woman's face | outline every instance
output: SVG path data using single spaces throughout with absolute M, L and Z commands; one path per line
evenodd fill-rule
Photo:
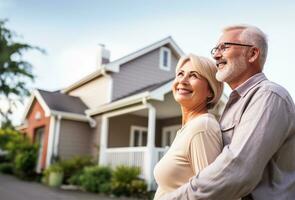
M 174 97 L 177 102 L 182 106 L 189 108 L 195 108 L 201 105 L 202 104 L 206 105 L 207 103 L 207 99 L 210 94 L 209 86 L 207 80 L 198 74 L 192 66 L 191 60 L 186 62 L 176 71 L 176 75 L 173 84 L 172 88 Z

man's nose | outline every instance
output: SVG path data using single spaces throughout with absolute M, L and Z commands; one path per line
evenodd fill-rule
M 222 55 L 220 51 L 216 51 L 213 55 L 213 57 L 215 60 L 219 60 L 222 56 Z

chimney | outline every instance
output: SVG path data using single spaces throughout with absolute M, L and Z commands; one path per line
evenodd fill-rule
M 109 63 L 110 59 L 110 51 L 106 49 L 104 44 L 98 44 L 97 57 L 97 67 L 100 68 L 102 64 L 104 64 Z

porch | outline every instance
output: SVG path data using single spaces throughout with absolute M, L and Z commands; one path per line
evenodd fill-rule
M 119 165 L 136 166 L 141 169 L 141 178 L 145 179 L 149 185 L 149 189 L 154 189 L 156 188 L 153 175 L 153 170 L 155 165 L 165 154 L 172 142 L 181 123 L 181 113 L 179 105 L 174 100 L 171 92 L 165 95 L 165 101 L 149 100 L 148 103 L 145 99 L 139 104 L 102 115 L 101 128 L 101 133 L 100 150 L 99 163 L 103 165 L 108 165 L 114 168 Z
M 101 120 L 101 131 L 100 144 L 99 163 L 103 165 L 107 165 L 114 167 L 119 165 L 136 166 L 141 168 L 141 177 L 147 181 L 150 190 L 157 188 L 154 180 L 153 171 L 155 165 L 164 155 L 167 151 L 175 138 L 177 132 L 181 126 L 181 112 L 180 107 L 175 101 L 171 92 L 167 92 L 162 100 L 142 99 L 142 102 L 103 114 Z M 211 112 L 218 116 L 221 112 L 222 106 L 218 105 Z

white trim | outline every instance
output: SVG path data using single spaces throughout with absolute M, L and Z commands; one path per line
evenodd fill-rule
M 106 153 L 108 137 L 108 118 L 106 116 L 102 116 L 101 129 L 100 143 L 99 160 L 99 165 L 105 165 L 107 164 Z
M 51 116 L 50 119 L 49 131 L 47 151 L 46 160 L 46 169 L 51 163 L 53 153 L 55 133 L 55 117 L 53 116 Z
M 162 70 L 166 71 L 170 71 L 171 69 L 171 50 L 169 48 L 165 47 L 161 47 L 160 49 L 159 64 L 159 68 Z M 164 62 L 163 64 L 164 58 L 164 52 L 167 52 L 167 66 L 164 66 Z
M 155 138 L 156 118 L 156 109 L 151 104 L 147 103 L 146 104 L 148 107 L 148 129 L 147 148 L 145 158 L 145 171 L 144 173 L 147 180 L 148 185 L 148 189 L 150 190 L 152 186 L 154 178 L 153 177 L 153 170 L 156 162 L 155 151 Z
M 167 130 L 170 131 L 171 134 L 174 134 L 174 139 L 176 136 L 177 131 L 181 128 L 181 125 L 173 125 L 171 126 L 166 126 L 162 128 L 162 133 L 161 131 L 162 138 L 161 145 L 163 148 L 167 146 L 171 146 L 166 144 L 165 145 L 165 141 L 167 140 Z
M 98 114 L 112 110 L 123 107 L 133 104 L 138 103 L 142 101 L 142 98 L 146 97 L 150 94 L 148 92 L 144 92 L 144 93 L 137 94 L 129 97 L 127 97 L 123 99 L 113 102 L 112 103 L 101 106 L 95 109 L 90 109 L 86 110 L 86 114 L 89 115 L 89 116 Z
M 77 121 L 88 122 L 89 120 L 90 119 L 86 116 L 82 114 L 77 114 L 65 112 L 53 110 L 51 110 L 51 114 L 54 115 L 59 116 L 64 119 L 74 120 Z
M 134 142 L 135 136 L 135 131 L 139 131 L 139 145 L 140 147 L 143 146 L 143 132 L 147 132 L 145 133 L 148 134 L 148 128 L 143 126 L 131 125 L 130 134 L 130 141 L 129 143 L 130 147 L 135 147 L 135 140 Z M 147 138 L 147 135 L 146 136 Z
M 123 109 L 116 111 L 115 111 L 102 115 L 101 130 L 100 143 L 99 162 L 100 165 L 105 165 L 107 160 L 105 156 L 106 156 L 107 145 L 108 137 L 108 118 L 115 116 L 121 115 L 127 113 L 147 108 L 145 105 L 138 105 L 140 106 L 136 106 L 129 108 Z
M 114 148 L 108 148 L 107 147 L 106 152 L 141 152 L 146 151 L 147 147 L 116 147 Z
M 31 92 L 31 94 L 30 99 L 27 105 L 26 106 L 24 113 L 22 117 L 22 121 L 25 121 L 26 118 L 34 101 L 35 97 L 39 103 L 45 114 L 45 117 L 49 117 L 50 115 L 50 110 L 40 93 L 37 89 L 36 89 Z
M 137 105 L 139 106 L 134 106 L 129 108 L 121 109 L 117 111 L 110 112 L 103 115 L 104 116 L 108 118 L 115 116 L 122 115 L 128 113 L 129 113 L 140 110 L 145 109 L 148 107 L 145 105 Z
M 58 156 L 59 155 L 58 150 L 59 144 L 60 132 L 61 116 L 59 116 L 61 115 L 57 116 L 56 127 L 55 131 L 54 146 L 53 154 L 54 156 Z

